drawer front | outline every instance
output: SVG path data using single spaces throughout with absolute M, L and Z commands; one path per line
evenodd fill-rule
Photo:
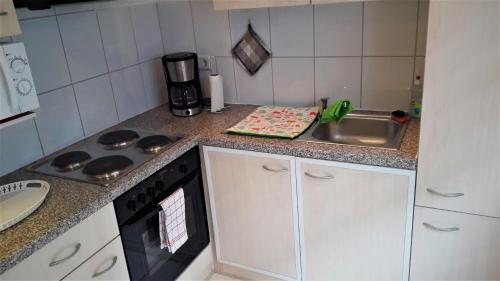
M 116 237 L 111 243 L 107 245 L 65 278 L 62 280 L 129 280 L 129 278 L 126 261 L 120 237 Z
M 7 280 L 60 280 L 110 241 L 119 235 L 119 231 L 112 202 L 42 248 L 13 268 L 2 275 L 2 279 Z
M 420 207 L 415 207 L 410 279 L 412 280 L 500 280 L 500 219 L 439 210 Z

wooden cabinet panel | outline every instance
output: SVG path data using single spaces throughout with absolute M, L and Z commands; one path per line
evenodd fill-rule
M 129 280 L 127 265 L 120 237 L 116 237 L 112 242 L 107 245 L 83 264 L 62 280 Z
M 293 158 L 281 156 L 204 147 L 204 152 L 211 203 L 218 262 L 265 274 L 282 279 L 297 279 L 299 270 L 298 235 L 296 208 L 296 193 L 294 181 L 294 171 Z
M 310 4 L 310 0 L 214 0 L 214 9 L 217 10 L 245 9 L 254 8 L 276 7 L 289 6 L 293 6 L 306 5 Z
M 423 108 L 419 149 L 419 158 L 416 201 L 417 205 L 491 216 L 500 218 L 500 74 L 499 17 L 500 13 L 498 1 L 432 1 L 430 2 L 424 91 Z
M 13 0 L 0 0 L 0 37 L 12 36 L 21 34 L 21 32 L 13 2 Z
M 0 276 L 2 280 L 59 280 L 69 273 L 114 238 L 119 235 L 119 231 L 112 202 L 106 206 L 37 251 L 22 262 Z
M 418 207 L 415 208 L 410 276 L 412 280 L 500 280 L 500 219 Z M 440 231 L 432 228 L 433 226 L 442 228 L 456 231 Z
M 332 166 L 334 162 L 320 161 L 326 164 L 315 164 L 316 160 L 299 160 L 298 173 L 299 210 L 302 220 L 301 227 L 302 262 L 303 280 L 401 280 L 407 277 L 409 258 L 409 244 L 411 233 L 412 194 L 408 184 L 414 179 L 413 175 L 395 174 L 376 172 L 374 166 L 371 170 Z

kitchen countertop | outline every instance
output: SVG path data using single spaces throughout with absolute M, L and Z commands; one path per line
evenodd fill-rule
M 143 164 L 112 184 L 106 187 L 28 172 L 21 169 L 0 178 L 0 184 L 29 179 L 39 179 L 49 182 L 51 189 L 45 201 L 38 210 L 16 225 L 0 233 L 0 275 L 72 227 L 115 199 L 120 195 L 169 163 L 196 145 L 205 145 L 302 157 L 412 170 L 416 169 L 418 145 L 419 123 L 414 121 L 409 124 L 400 150 L 315 143 L 291 140 L 222 134 L 224 130 L 245 117 L 257 107 L 249 105 L 233 105 L 229 110 L 218 114 L 203 113 L 189 118 L 175 117 L 170 114 L 166 106 L 158 107 L 117 125 L 117 127 L 125 127 L 153 131 L 160 133 L 178 133 L 187 135 L 171 147 L 163 151 L 151 160 Z

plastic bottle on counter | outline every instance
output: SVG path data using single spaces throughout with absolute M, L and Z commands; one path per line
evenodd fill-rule
M 410 115 L 414 118 L 420 119 L 419 118 L 421 117 L 422 105 L 423 88 L 421 76 L 417 75 L 415 78 L 411 93 Z

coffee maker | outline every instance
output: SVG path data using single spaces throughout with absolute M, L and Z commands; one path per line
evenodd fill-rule
M 179 52 L 168 54 L 162 57 L 163 66 L 167 81 L 167 85 L 169 100 L 169 106 L 172 113 L 177 116 L 191 116 L 200 113 L 202 109 L 202 98 L 201 87 L 199 77 L 198 61 L 196 53 L 186 52 Z

